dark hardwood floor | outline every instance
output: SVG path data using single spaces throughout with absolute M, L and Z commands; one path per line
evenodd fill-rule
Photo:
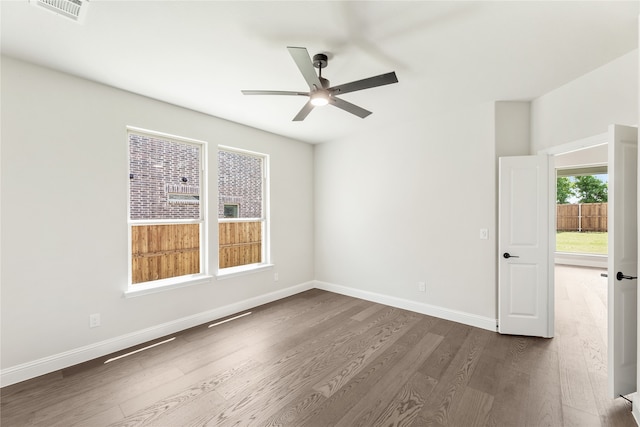
M 611 400 L 606 395 L 606 288 L 599 270 L 558 266 L 556 289 L 556 338 L 546 339 L 503 335 L 423 315 L 318 290 L 314 290 L 256 308 L 249 315 L 209 328 L 207 324 L 176 335 L 174 340 L 109 363 L 103 362 L 126 351 L 1 389 L 1 426 L 202 426 L 206 425 L 243 426 L 525 426 L 635 426 L 628 404 L 621 399 Z

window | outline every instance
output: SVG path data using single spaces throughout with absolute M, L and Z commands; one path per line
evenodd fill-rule
M 239 213 L 238 212 L 239 206 L 236 204 L 224 204 L 224 218 L 238 218 Z
M 268 265 L 269 255 L 267 240 L 268 221 L 267 196 L 268 192 L 267 155 L 228 148 L 220 147 L 218 154 L 218 188 L 219 270 L 222 274 L 249 270 Z
M 204 159 L 205 145 L 201 142 L 139 130 L 128 129 L 129 155 L 129 190 L 130 274 L 129 289 L 164 286 L 187 281 L 205 273 L 204 205 L 200 199 L 206 193 L 203 187 L 205 183 Z
M 574 167 L 567 169 L 557 169 L 556 196 L 557 200 L 556 213 L 556 252 L 601 255 L 606 255 L 608 251 L 608 180 L 607 165 L 602 166 Z

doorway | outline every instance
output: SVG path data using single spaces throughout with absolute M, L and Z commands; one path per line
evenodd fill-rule
M 607 199 L 608 144 L 604 143 L 554 155 L 556 178 L 556 236 L 554 260 L 555 294 L 555 315 L 557 332 L 561 336 L 568 333 L 574 334 L 580 337 L 581 342 L 590 344 L 586 347 L 594 353 L 589 358 L 595 365 L 596 370 L 606 374 L 607 334 L 607 267 L 608 257 L 607 234 Z M 576 188 L 580 183 L 591 183 L 600 187 L 592 189 L 595 195 L 586 194 L 585 189 Z
M 586 167 L 600 167 L 608 165 L 608 146 L 609 132 L 550 148 L 540 153 L 547 156 L 549 160 L 549 190 L 550 204 L 555 207 L 556 202 L 556 181 L 558 169 L 568 171 L 575 167 L 584 171 Z M 565 265 L 588 267 L 607 268 L 607 256 L 595 256 L 557 254 L 555 250 L 557 244 L 556 239 L 556 208 L 549 214 L 549 247 L 552 255 L 550 258 L 553 268 L 549 267 L 549 303 L 548 307 L 551 336 L 555 334 L 555 312 L 556 308 L 555 297 L 555 265 L 561 263 Z
M 558 187 L 562 186 L 562 178 L 607 173 L 607 143 L 603 144 L 555 155 L 552 160 L 555 166 L 556 186 L 556 219 L 553 232 L 555 241 L 551 247 L 555 248 L 553 269 L 554 275 L 554 296 L 555 338 L 555 344 L 564 352 L 569 355 L 573 368 L 561 363 L 561 369 L 572 373 L 562 378 L 564 389 L 581 389 L 579 398 L 567 397 L 568 405 L 598 415 L 597 402 L 604 399 L 607 394 L 607 358 L 608 332 L 607 277 L 607 252 L 598 254 L 586 253 L 580 247 L 580 242 L 591 237 L 584 232 L 580 218 L 563 219 L 560 212 L 568 206 L 572 210 L 581 210 L 574 194 L 569 200 L 565 200 Z M 566 246 L 568 233 L 577 238 L 577 247 Z M 623 403 L 611 400 L 612 405 L 623 405 Z M 558 204 L 564 201 L 571 205 Z
M 607 172 L 609 176 L 607 266 L 608 280 L 607 293 L 607 351 L 609 392 L 611 397 L 631 394 L 636 390 L 637 354 L 637 315 L 638 225 L 637 215 L 638 185 L 638 128 L 615 124 L 609 126 L 606 134 L 548 149 L 535 155 L 499 157 L 499 232 L 498 247 L 500 255 L 498 297 L 498 332 L 507 334 L 539 336 L 550 338 L 555 334 L 555 310 L 556 186 L 556 157 L 573 152 L 585 152 L 587 148 L 607 144 Z
M 554 260 L 556 264 L 594 267 L 606 269 L 608 248 L 607 242 L 608 186 L 608 144 L 604 143 L 555 155 L 554 160 L 556 176 L 556 236 Z
M 618 125 L 611 125 L 607 134 L 552 149 L 545 153 L 549 160 L 549 171 L 556 172 L 556 161 L 561 155 L 573 152 L 585 152 L 585 149 L 608 143 L 608 172 L 611 176 L 609 200 L 607 267 L 607 304 L 605 312 L 607 317 L 606 368 L 609 393 L 611 397 L 624 396 L 636 390 L 637 296 L 637 290 L 635 283 L 629 284 L 624 279 L 635 280 L 637 275 L 637 163 L 637 128 Z M 549 227 L 549 248 L 555 255 L 556 239 L 555 217 L 551 222 L 555 227 Z M 550 279 L 550 293 L 555 294 L 555 279 Z M 555 301 L 549 305 L 549 313 L 556 313 Z M 555 184 L 550 189 L 555 203 Z M 555 179 L 555 173 L 550 173 L 550 179 Z M 625 275 L 622 271 L 630 272 Z

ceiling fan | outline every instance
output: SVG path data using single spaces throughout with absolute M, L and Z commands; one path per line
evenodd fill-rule
M 309 92 L 287 91 L 247 90 L 242 90 L 243 95 L 280 95 L 309 96 L 308 101 L 293 119 L 293 121 L 303 121 L 314 107 L 330 104 L 355 115 L 361 118 L 367 117 L 371 112 L 358 106 L 343 100 L 335 96 L 347 93 L 398 82 L 395 72 L 388 73 L 336 86 L 330 87 L 330 81 L 322 77 L 322 69 L 328 65 L 328 57 L 324 54 L 316 54 L 311 60 L 306 48 L 300 47 L 286 47 L 309 86 Z M 318 76 L 313 68 L 318 68 Z

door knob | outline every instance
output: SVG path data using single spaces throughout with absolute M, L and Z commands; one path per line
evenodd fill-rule
M 503 256 L 505 259 L 514 258 L 519 258 L 519 256 L 510 255 L 508 252 L 505 252 L 503 255 Z
M 617 272 L 616 277 L 616 279 L 620 281 L 624 279 L 633 280 L 638 278 L 636 277 L 625 275 L 621 272 Z

